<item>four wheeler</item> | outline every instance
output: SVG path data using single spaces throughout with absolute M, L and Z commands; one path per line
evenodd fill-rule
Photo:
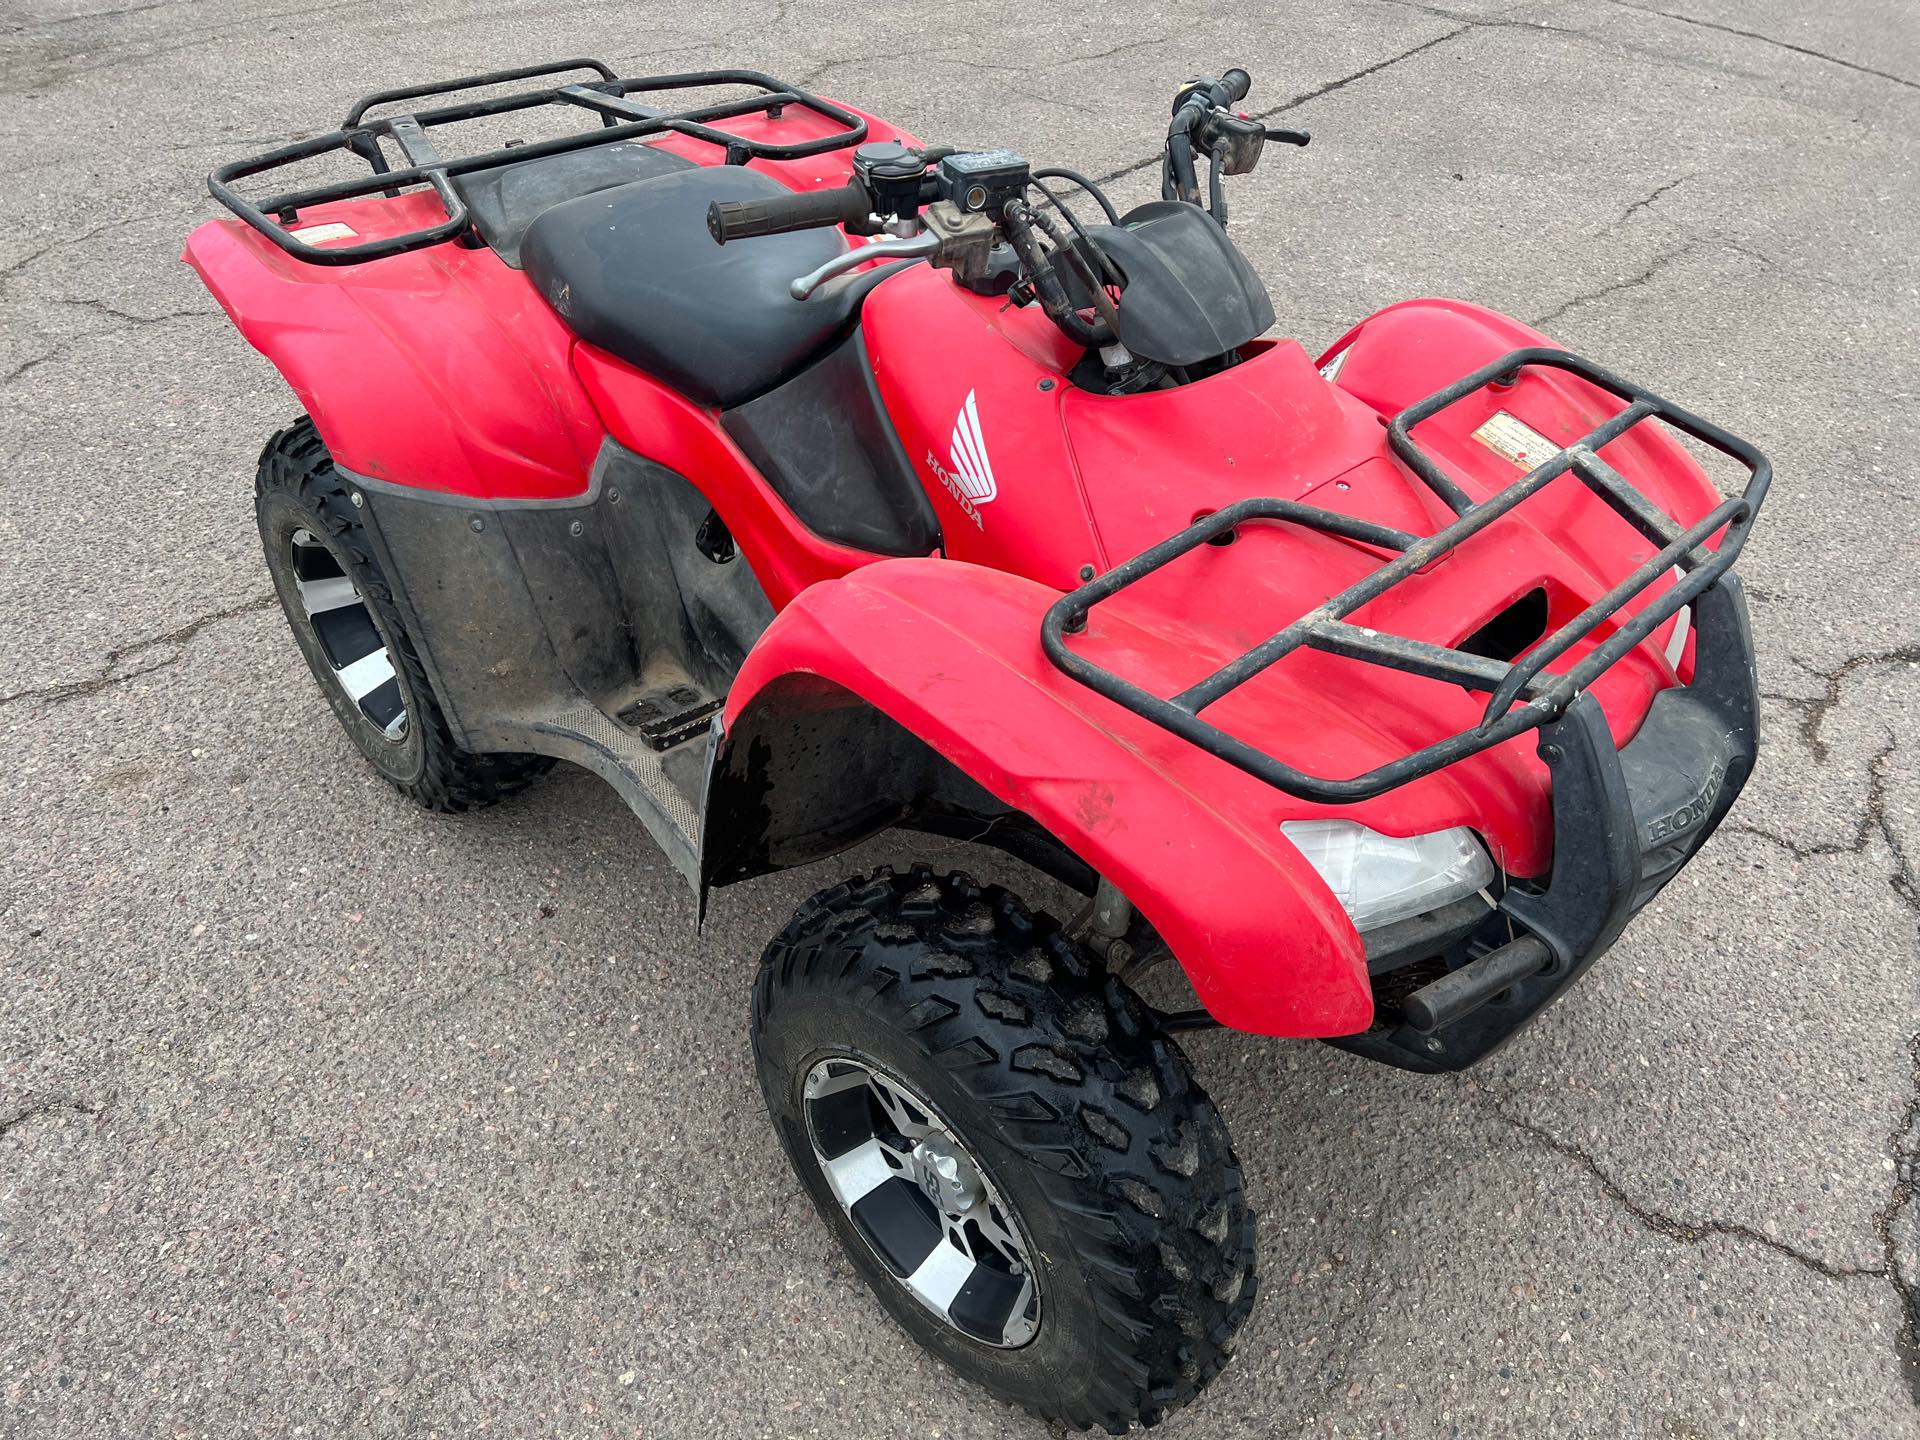
M 1312 1038 L 1414 1071 L 1454 1071 L 1487 1056 L 1582 973 L 1722 821 L 1756 757 L 1753 654 L 1735 562 L 1770 478 L 1755 448 L 1486 308 L 1427 298 L 1365 318 L 1317 359 L 1270 330 L 1271 300 L 1228 234 L 1224 183 L 1292 134 L 1239 113 L 1246 72 L 1194 80 L 1174 97 L 1158 200 L 1121 213 L 1095 183 L 1007 151 L 930 146 L 854 109 L 746 70 L 631 78 L 575 60 L 369 95 L 333 131 L 215 171 L 209 187 L 234 216 L 200 226 L 185 257 L 307 411 L 264 449 L 256 486 L 265 557 L 298 644 L 357 749 L 405 794 L 438 811 L 496 800 L 559 758 L 593 769 L 620 792 L 697 892 L 820 859 L 894 826 L 990 844 L 1086 896 L 1065 925 L 961 874 L 882 870 L 819 893 L 771 941 L 753 986 L 752 1043 L 770 1117 L 809 1197 L 895 1319 L 958 1371 L 1047 1418 L 1120 1432 L 1191 1400 L 1221 1367 L 1254 1301 L 1254 1225 L 1225 1126 L 1172 1036 L 1200 1025 Z M 585 127 L 488 150 L 442 151 L 447 128 L 565 115 Z M 1198 1005 L 1156 1010 L 1128 982 L 1170 955 Z M 264 176 L 329 159 L 365 163 L 352 178 L 265 193 Z M 1745 470 L 1724 499 L 1694 456 Z

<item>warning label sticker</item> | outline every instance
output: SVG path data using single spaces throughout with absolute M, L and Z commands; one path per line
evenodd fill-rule
M 295 238 L 309 244 L 332 240 L 354 238 L 357 232 L 345 223 L 334 222 L 292 230 L 288 232 Z
M 1561 449 L 1539 432 L 1508 412 L 1498 411 L 1472 432 L 1472 437 L 1523 470 L 1529 471 L 1558 455 Z

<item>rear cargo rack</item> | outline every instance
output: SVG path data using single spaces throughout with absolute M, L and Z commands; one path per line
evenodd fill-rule
M 451 183 L 455 177 L 595 146 L 669 133 L 689 136 L 721 147 L 730 165 L 754 159 L 789 160 L 857 145 L 867 136 L 867 122 L 852 111 L 756 71 L 730 69 L 621 79 L 600 60 L 581 58 L 469 76 L 447 82 L 389 90 L 364 97 L 350 109 L 340 129 L 217 168 L 207 180 L 212 197 L 282 250 L 310 264 L 345 265 L 379 259 L 458 239 L 474 228 L 466 204 Z M 447 211 L 445 222 L 355 245 L 320 248 L 288 232 L 303 207 L 383 193 L 391 197 L 429 185 Z M 435 128 L 549 105 L 581 108 L 600 116 L 603 128 L 449 159 L 441 157 L 428 133 Z M 368 177 L 283 192 L 252 202 L 233 190 L 232 182 L 343 150 L 368 163 Z M 777 119 L 787 105 L 799 106 L 841 126 L 838 132 L 789 143 L 774 143 L 733 133 L 712 123 L 757 112 Z M 592 78 L 440 106 L 367 117 L 376 108 L 575 71 L 592 72 Z M 679 111 L 656 108 L 628 98 L 631 94 L 743 85 L 760 93 Z M 408 163 L 393 169 L 382 147 L 383 140 L 391 140 Z
M 1557 719 L 1593 680 L 1717 582 L 1736 560 L 1770 482 L 1771 464 L 1754 446 L 1578 356 L 1549 347 L 1514 350 L 1400 412 L 1387 427 L 1393 451 L 1458 517 L 1427 538 L 1293 501 L 1254 497 L 1220 509 L 1065 595 L 1049 609 L 1042 623 L 1042 644 L 1053 665 L 1104 696 L 1282 791 L 1317 802 L 1346 803 L 1371 798 Z M 1176 696 L 1164 699 L 1073 651 L 1066 638 L 1083 630 L 1092 607 L 1217 537 L 1254 521 L 1281 521 L 1399 553 L 1395 558 Z M 1345 617 L 1459 546 L 1569 471 L 1658 548 L 1655 553 L 1580 613 L 1510 663 L 1354 624 Z M 1208 723 L 1199 713 L 1302 647 L 1490 694 L 1481 722 L 1351 779 L 1310 775 Z M 1528 365 L 1567 371 L 1629 403 L 1621 411 L 1490 497 L 1477 503 L 1411 437 L 1412 428 L 1490 383 L 1511 384 Z M 1596 452 L 1648 419 L 1657 419 L 1746 467 L 1747 485 L 1688 526 L 1668 515 Z M 1681 578 L 1564 674 L 1546 668 L 1670 570 Z M 1709 550 L 1704 542 L 1724 528 L 1720 545 Z

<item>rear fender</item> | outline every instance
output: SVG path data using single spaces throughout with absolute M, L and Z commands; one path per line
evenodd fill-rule
M 801 593 L 759 639 L 731 689 L 707 790 L 703 873 L 718 884 L 821 857 L 908 818 L 928 800 L 965 801 L 935 774 L 949 767 L 981 798 L 976 811 L 1015 812 L 1118 887 L 1165 940 L 1212 1016 L 1233 1028 L 1278 1036 L 1330 1036 L 1362 1030 L 1373 1013 L 1361 941 L 1338 902 L 1278 828 L 1272 790 L 1085 690 L 1051 669 L 1039 645 L 1040 617 L 1057 592 L 1018 577 L 952 560 L 883 561 Z
M 491 500 L 546 500 L 583 495 L 605 430 L 568 363 L 572 338 L 522 275 L 491 253 L 450 244 L 351 267 L 312 267 L 285 254 L 235 220 L 200 225 L 188 240 L 184 256 L 248 341 L 285 377 L 341 467 L 416 489 Z M 302 219 L 312 225 L 343 216 L 363 235 L 404 222 L 404 209 L 418 197 L 317 207 Z

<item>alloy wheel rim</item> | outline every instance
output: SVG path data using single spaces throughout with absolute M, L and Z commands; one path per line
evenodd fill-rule
M 332 672 L 332 676 L 352 705 L 391 743 L 405 740 L 408 724 L 406 697 L 384 638 L 353 580 L 345 573 L 333 551 L 307 529 L 297 529 L 289 537 L 289 567 L 303 613 Z
M 916 1091 L 870 1061 L 833 1056 L 812 1066 L 803 1085 L 803 1107 L 813 1156 L 841 1209 L 896 1282 L 926 1309 L 969 1338 L 997 1348 L 1016 1348 L 1032 1341 L 1040 1326 L 1041 1297 L 1030 1245 L 993 1183 L 959 1136 Z

